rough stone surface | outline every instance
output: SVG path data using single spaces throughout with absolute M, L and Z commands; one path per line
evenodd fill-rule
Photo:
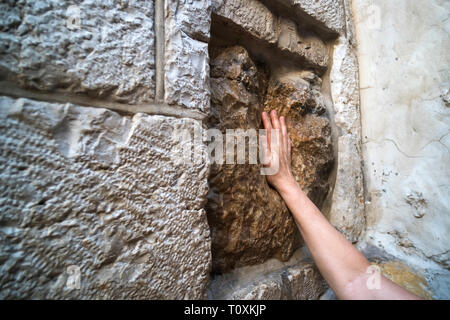
M 320 79 L 309 72 L 297 73 L 280 77 L 271 76 L 270 81 L 264 67 L 257 67 L 243 47 L 235 46 L 224 49 L 211 61 L 211 73 L 212 111 L 209 121 L 209 127 L 220 129 L 223 133 L 227 129 L 257 129 L 261 127 L 260 115 L 264 108 L 278 109 L 279 113 L 287 116 L 293 147 L 293 170 L 297 179 L 309 196 L 320 206 L 329 190 L 328 178 L 333 157 L 331 142 L 329 122 L 325 117 L 320 116 L 324 111 L 319 92 L 315 90 L 320 83 Z M 269 187 L 264 176 L 260 174 L 260 165 L 252 165 L 247 162 L 245 165 L 213 164 L 209 180 L 211 189 L 208 198 L 207 211 L 212 233 L 213 272 L 223 272 L 235 267 L 260 263 L 273 256 L 285 261 L 291 256 L 294 249 L 299 245 L 297 229 L 290 214 L 278 193 Z M 313 79 L 315 86 L 300 77 Z
M 361 133 L 360 105 L 358 64 L 356 55 L 347 38 L 343 36 L 336 42 L 334 49 L 333 62 L 331 73 L 331 93 L 334 110 L 334 120 L 338 133 L 338 158 L 336 178 L 332 199 L 332 206 L 328 215 L 330 222 L 345 235 L 347 239 L 353 242 L 358 241 L 361 234 L 365 227 L 364 202 L 364 188 L 362 166 Z
M 165 78 L 165 101 L 169 104 L 173 104 L 208 113 L 210 105 L 209 82 L 209 67 L 208 44 L 197 39 L 205 41 L 209 40 L 210 16 L 210 1 L 191 1 L 189 6 L 187 2 L 170 0 L 165 2 L 165 36 L 166 40 L 165 49 Z M 190 25 L 186 22 L 196 21 Z
M 125 117 L 104 109 L 84 108 L 69 104 L 54 104 L 2 97 L 0 101 L 0 180 L 0 245 L 2 249 L 0 255 L 0 299 L 23 298 L 139 299 L 204 298 L 208 282 L 211 259 L 209 229 L 203 208 L 207 191 L 207 165 L 203 163 L 177 163 L 171 154 L 175 146 L 172 137 L 174 129 L 187 129 L 200 124 L 194 120 L 137 114 L 132 117 Z M 80 281 L 79 290 L 69 285 L 74 280 L 71 266 L 79 267 Z
M 169 17 L 174 20 L 171 22 L 178 27 L 180 31 L 184 33 L 191 38 L 197 40 L 204 42 L 208 42 L 210 38 L 210 26 L 212 6 L 211 0 L 185 0 L 181 1 L 177 0 L 166 0 L 166 18 Z
M 109 99 L 130 104 L 153 101 L 155 88 L 153 1 L 110 1 L 106 2 L 93 0 L 75 1 L 56 1 L 50 0 L 28 1 L 10 1 L 0 3 L 0 58 L 1 80 L 7 79 L 19 86 L 32 89 L 78 93 L 83 93 L 92 97 Z
M 298 7 L 312 17 L 326 25 L 330 29 L 338 33 L 343 33 L 345 30 L 345 9 L 342 0 L 289 0 L 293 5 Z
M 213 0 L 213 12 L 223 20 L 222 23 L 230 25 L 225 28 L 239 28 L 234 32 L 238 34 L 243 31 L 253 38 L 272 45 L 282 51 L 287 52 L 302 59 L 304 63 L 323 69 L 328 66 L 329 60 L 327 49 L 321 39 L 309 33 L 302 32 L 294 21 L 286 18 L 279 17 L 273 13 L 259 1 L 255 0 Z
M 210 290 L 214 291 L 213 299 L 238 300 L 311 300 L 318 299 L 322 293 L 327 289 L 324 281 L 314 264 L 305 262 L 300 262 L 291 266 L 258 276 L 245 283 L 239 283 L 235 285 L 232 280 L 228 279 L 234 277 L 223 277 L 224 279 L 218 278 L 213 281 Z
M 285 116 L 292 144 L 292 167 L 295 178 L 309 198 L 320 208 L 330 188 L 329 178 L 332 168 L 334 158 L 331 137 L 331 124 L 325 114 L 325 108 L 320 90 L 321 84 L 321 79 L 309 71 L 283 73 L 271 75 L 264 104 L 264 111 L 277 110 L 278 114 Z
M 291 53 L 301 56 L 308 62 L 314 65 L 325 68 L 329 65 L 329 60 L 328 51 L 325 44 L 317 37 L 300 33 L 296 23 L 289 19 L 279 18 L 278 48 L 283 51 L 288 51 Z
M 213 12 L 218 15 L 230 20 L 231 21 L 240 26 L 253 36 L 273 44 L 277 42 L 277 17 L 259 1 L 255 0 L 213 0 Z

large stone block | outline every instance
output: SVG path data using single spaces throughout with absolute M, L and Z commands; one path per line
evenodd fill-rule
M 313 263 L 305 262 L 298 262 L 296 264 L 258 276 L 244 283 L 233 284 L 236 280 L 233 276 L 225 277 L 220 277 L 213 280 L 210 289 L 210 296 L 214 299 L 239 300 L 314 300 L 319 298 L 326 289 L 326 284 L 318 270 Z
M 293 10 L 298 10 L 303 12 L 322 24 L 327 28 L 334 32 L 339 34 L 343 34 L 345 30 L 346 24 L 346 14 L 344 5 L 343 0 L 276 0 L 278 1 L 292 6 Z
M 219 17 L 220 22 L 227 31 L 231 30 L 235 33 L 234 38 L 239 39 L 243 34 L 247 34 L 254 41 L 259 41 L 259 51 L 268 49 L 260 49 L 268 45 L 273 46 L 278 51 L 282 51 L 288 53 L 290 57 L 299 60 L 304 64 L 324 71 L 327 67 L 329 62 L 328 51 L 323 41 L 312 33 L 298 28 L 296 21 L 278 16 L 257 0 L 213 0 L 213 13 Z
M 164 80 L 165 100 L 168 104 L 173 104 L 208 113 L 210 105 L 209 80 L 209 67 L 208 44 L 203 41 L 209 41 L 210 15 L 210 1 L 190 1 L 186 2 L 169 0 L 165 4 L 165 64 L 164 68 L 165 72 Z
M 266 41 L 273 44 L 277 42 L 277 17 L 261 3 L 256 0 L 213 0 L 213 11 L 214 13 L 231 21 L 238 25 L 255 37 Z
M 330 74 L 332 80 L 331 85 L 331 95 L 333 100 L 334 120 L 338 133 L 337 141 L 338 157 L 336 180 L 332 197 L 332 205 L 328 216 L 331 223 L 345 235 L 347 239 L 353 242 L 358 241 L 366 225 L 364 210 L 364 187 L 362 165 L 361 130 L 358 63 L 355 54 L 347 38 L 341 37 L 336 43 L 334 50 L 333 64 Z
M 41 0 L 37 1 L 11 1 L 0 3 L 0 67 L 2 71 L 2 80 L 6 79 L 22 87 L 47 91 L 57 91 L 76 93 L 83 93 L 92 97 L 109 99 L 130 104 L 153 101 L 155 88 L 153 1 L 98 1 L 94 0 L 68 1 Z
M 263 67 L 257 67 L 243 47 L 235 46 L 219 51 L 211 62 L 211 74 L 212 110 L 209 120 L 209 126 L 221 130 L 224 134 L 227 129 L 261 129 L 260 115 L 263 110 L 276 109 L 281 114 L 287 116 L 290 133 L 293 144 L 293 171 L 300 184 L 317 205 L 321 205 L 329 189 L 329 174 L 331 170 L 333 158 L 331 143 L 331 131 L 328 119 L 323 116 L 324 106 L 317 88 L 321 79 L 309 72 L 296 72 L 287 75 L 269 74 Z M 265 177 L 260 172 L 261 164 L 249 164 L 247 160 L 246 164 L 213 164 L 209 180 L 211 188 L 207 205 L 208 218 L 212 233 L 213 272 L 224 272 L 234 267 L 261 263 L 274 256 L 284 261 L 288 260 L 300 242 L 296 225 L 284 202 L 277 192 L 268 185 Z M 317 84 L 313 85 L 304 79 L 309 79 Z
M 207 183 L 208 165 L 203 162 L 180 162 L 172 155 L 177 143 L 172 138 L 175 129 L 190 129 L 200 125 L 196 120 L 137 114 L 133 117 L 123 116 L 105 109 L 84 108 L 69 104 L 54 104 L 2 97 L 0 101 L 0 207 L 0 262 L 0 295 L 1 299 L 24 298 L 140 299 L 203 298 L 208 283 L 211 258 L 209 229 L 203 208 L 208 188 Z
M 210 26 L 212 6 L 211 0 L 166 0 L 166 17 L 173 19 L 172 23 L 188 36 L 193 39 L 204 42 L 208 42 L 210 38 Z

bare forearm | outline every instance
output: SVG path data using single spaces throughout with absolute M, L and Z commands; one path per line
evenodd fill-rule
M 317 208 L 303 192 L 293 177 L 291 169 L 291 144 L 286 125 L 286 120 L 283 116 L 278 119 L 277 113 L 273 110 L 270 114 L 270 120 L 267 113 L 262 112 L 262 120 L 268 136 L 262 138 L 262 144 L 264 148 L 264 158 L 269 160 L 267 164 L 270 168 L 273 164 L 277 165 L 278 171 L 273 174 L 267 176 L 267 181 L 278 190 L 292 213 L 300 231 L 321 273 L 330 286 L 340 299 L 413 299 L 417 297 L 389 280 L 378 274 L 381 286 L 379 290 L 369 289 L 367 284 L 370 276 L 367 272 L 370 262 L 329 223 Z M 275 134 L 281 130 L 281 134 Z
M 370 264 L 366 258 L 331 225 L 295 182 L 290 182 L 280 193 L 293 215 L 297 225 L 306 244 L 321 273 L 335 293 L 339 296 L 345 296 L 344 288 L 362 274 L 366 272 L 367 268 Z

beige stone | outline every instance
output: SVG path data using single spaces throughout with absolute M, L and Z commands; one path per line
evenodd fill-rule
M 69 104 L 54 104 L 2 97 L 0 101 L 0 142 L 0 178 L 2 182 L 0 187 L 1 225 L 0 229 L 1 263 L 0 269 L 1 299 L 197 299 L 205 297 L 211 262 L 210 232 L 203 208 L 207 192 L 207 177 L 208 167 L 206 162 L 177 163 L 173 153 L 177 143 L 172 138 L 175 129 L 189 129 L 200 124 L 195 120 L 137 114 L 133 117 L 120 115 L 105 109 L 84 108 Z
M 246 281 L 246 282 L 233 285 L 233 280 L 235 276 L 231 275 L 224 277 L 218 277 L 213 280 L 210 290 L 212 290 L 212 299 L 241 300 L 313 300 L 318 299 L 325 290 L 326 286 L 324 281 L 314 264 L 307 262 L 298 262 L 287 267 L 260 275 Z
M 130 104 L 153 102 L 155 87 L 154 30 L 153 22 L 154 10 L 153 1 L 130 1 L 106 5 L 98 5 L 98 1 L 62 1 L 39 0 L 40 1 L 1 2 L 0 7 L 0 65 L 2 72 L 2 80 L 6 79 L 23 88 L 55 92 L 83 94 L 93 98 L 99 98 Z
M 300 184 L 317 205 L 321 205 L 329 189 L 329 175 L 332 166 L 333 156 L 329 121 L 323 114 L 325 110 L 319 93 L 312 84 L 302 78 L 312 73 L 297 73 L 281 76 L 271 76 L 269 81 L 267 72 L 255 65 L 248 53 L 243 47 L 235 46 L 223 50 L 211 62 L 211 73 L 212 111 L 208 125 L 225 133 L 225 129 L 261 129 L 260 114 L 265 109 L 277 109 L 281 115 L 287 115 L 293 147 L 293 171 Z M 213 272 L 224 272 L 234 267 L 256 264 L 275 256 L 285 261 L 292 255 L 293 251 L 299 244 L 297 228 L 285 204 L 277 192 L 268 185 L 265 177 L 260 172 L 261 165 L 250 164 L 213 164 L 209 180 L 211 189 L 208 199 L 207 210 L 212 233 Z M 316 76 L 311 77 L 320 85 L 320 79 Z

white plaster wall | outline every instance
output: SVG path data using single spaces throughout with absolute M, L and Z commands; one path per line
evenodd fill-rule
M 362 134 L 363 138 L 363 155 L 365 168 L 367 229 L 365 233 L 365 242 L 373 244 L 394 256 L 423 271 L 436 298 L 450 297 L 449 253 L 450 245 L 450 112 L 449 97 L 450 75 L 450 43 L 449 39 L 450 23 L 450 2 L 445 0 L 420 1 L 416 0 L 379 0 L 375 1 L 353 0 L 360 72 Z

